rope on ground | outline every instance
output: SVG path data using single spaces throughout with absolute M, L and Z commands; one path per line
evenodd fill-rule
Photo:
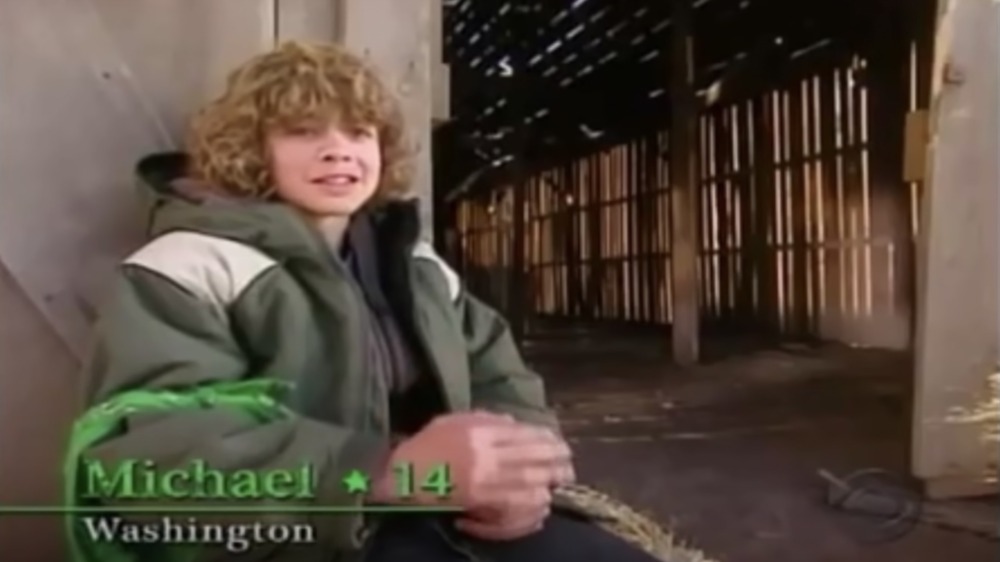
M 593 514 L 603 527 L 620 537 L 648 552 L 663 562 L 715 562 L 700 551 L 686 546 L 670 531 L 659 524 L 651 517 L 640 512 L 621 501 L 605 493 L 583 485 L 574 485 L 561 488 L 556 492 Z

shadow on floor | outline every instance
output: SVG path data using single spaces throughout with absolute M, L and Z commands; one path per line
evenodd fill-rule
M 546 376 L 551 396 L 576 451 L 581 479 L 613 493 L 670 525 L 693 544 L 724 562 L 886 562 L 994 561 L 999 544 L 982 536 L 922 524 L 898 541 L 877 545 L 862 543 L 843 515 L 823 505 L 825 483 L 816 473 L 823 468 L 837 475 L 872 466 L 905 475 L 907 468 L 910 415 L 909 362 L 905 354 L 831 346 L 787 346 L 767 349 L 745 341 L 716 343 L 712 361 L 687 371 L 671 366 L 663 350 L 670 340 L 638 335 L 564 331 L 533 338 L 524 344 L 527 360 Z M 987 505 L 996 522 L 997 504 Z

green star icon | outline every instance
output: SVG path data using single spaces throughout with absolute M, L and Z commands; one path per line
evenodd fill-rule
M 362 472 L 358 470 L 352 470 L 341 480 L 345 489 L 349 494 L 364 494 L 368 492 L 369 488 L 369 478 Z

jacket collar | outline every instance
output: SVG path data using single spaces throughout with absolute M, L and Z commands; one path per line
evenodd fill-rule
M 284 203 L 230 198 L 187 176 L 188 158 L 183 152 L 157 153 L 142 159 L 137 166 L 137 174 L 144 185 L 153 192 L 157 201 L 152 214 L 150 234 L 154 236 L 173 230 L 190 230 L 246 243 L 259 249 L 279 260 L 328 256 L 328 251 L 318 232 L 296 211 Z M 352 217 L 352 224 L 369 224 L 380 253 L 399 251 L 413 246 L 418 241 L 421 231 L 419 202 L 416 198 L 369 205 Z

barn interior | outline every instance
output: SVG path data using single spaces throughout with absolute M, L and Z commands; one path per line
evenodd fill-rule
M 918 312 L 918 247 L 926 211 L 924 154 L 931 98 L 937 2 L 752 0 L 524 2 L 463 0 L 445 7 L 444 57 L 451 76 L 451 118 L 435 127 L 435 233 L 470 289 L 504 312 L 536 367 L 545 374 L 576 444 L 585 476 L 674 524 L 680 534 L 724 560 L 873 560 L 898 557 L 917 560 L 985 557 L 986 543 L 930 526 L 884 549 L 870 549 L 821 501 L 830 476 L 875 467 L 907 480 L 912 474 L 913 430 Z M 979 502 L 963 503 L 960 528 L 985 528 L 997 513 Z
M 90 330 L 114 265 L 145 242 L 132 168 L 145 153 L 178 148 L 190 113 L 218 92 L 233 66 L 286 40 L 339 41 L 372 61 L 399 95 L 417 147 L 415 190 L 423 197 L 436 247 L 474 293 L 504 313 L 531 365 L 542 374 L 575 451 L 580 479 L 650 515 L 711 562 L 995 560 L 997 541 L 996 441 L 983 441 L 984 427 L 997 427 L 997 407 L 986 416 L 964 415 L 998 393 L 988 382 L 998 369 L 1000 179 L 997 58 L 1000 5 L 994 0 L 434 0 L 5 0 L 0 19 L 0 340 L 0 552 L 43 562 L 66 560 L 59 517 L 3 513 L 5 506 L 59 505 L 64 442 L 78 409 L 78 370 L 87 353 Z M 837 508 L 865 482 L 890 497 L 888 509 Z
M 447 8 L 445 54 L 452 81 L 452 119 L 436 130 L 439 215 L 450 253 L 471 284 L 529 330 L 538 319 L 590 321 L 673 327 L 685 355 L 696 349 L 699 335 L 745 333 L 897 349 L 907 348 L 913 315 L 913 247 L 919 224 L 920 181 L 904 173 L 906 124 L 928 106 L 935 9 L 934 2 L 816 2 L 713 0 L 693 3 L 584 1 L 540 3 L 469 2 Z M 698 302 L 697 318 L 685 309 Z

